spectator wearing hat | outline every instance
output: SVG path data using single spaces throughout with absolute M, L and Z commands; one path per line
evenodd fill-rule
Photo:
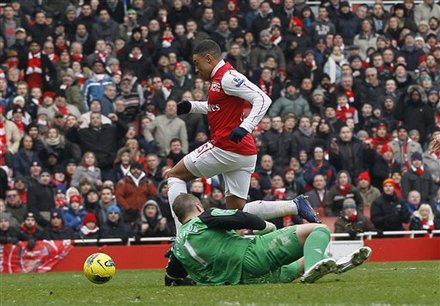
M 354 240 L 359 239 L 356 234 L 375 230 L 374 226 L 362 213 L 358 213 L 356 203 L 354 199 L 349 198 L 344 200 L 340 217 L 335 223 L 335 233 L 348 233 L 350 237 L 337 237 L 336 240 Z
M 334 187 L 331 187 L 326 195 L 324 202 L 324 208 L 326 216 L 338 216 L 342 208 L 343 202 L 344 200 L 349 198 L 354 199 L 359 213 L 363 213 L 363 200 L 358 190 L 352 185 L 350 176 L 347 171 L 343 170 L 338 173 Z
M 37 222 L 40 226 L 44 227 L 48 224 L 49 216 L 51 209 L 55 208 L 55 191 L 53 187 L 50 182 L 51 179 L 49 171 L 44 169 L 40 171 L 38 183 L 32 185 L 29 189 L 28 194 L 28 198 L 27 207 L 28 211 L 34 213 Z
M 43 231 L 38 228 L 34 215 L 30 212 L 28 213 L 27 213 L 23 222 L 21 225 L 20 230 L 18 234 L 18 239 L 21 241 L 28 241 L 27 248 L 28 250 L 32 250 L 35 246 L 35 245 L 38 240 L 42 240 L 44 239 L 44 235 Z
M 6 212 L 0 212 L 0 244 L 5 244 L 10 243 L 17 244 L 19 240 L 18 239 L 18 230 L 15 228 L 11 226 L 11 214 Z
M 383 146 L 388 144 L 391 140 L 391 136 L 389 132 L 389 129 L 385 122 L 380 122 L 374 127 L 375 129 L 375 136 L 371 138 L 371 141 L 375 150 L 379 149 Z
M 301 94 L 297 89 L 296 85 L 290 81 L 287 81 L 285 85 L 284 96 L 277 99 L 272 105 L 269 111 L 269 116 L 273 118 L 276 116 L 285 117 L 288 113 L 292 113 L 298 118 L 302 116 L 306 116 L 310 117 L 311 115 L 308 102 L 303 98 Z
M 89 212 L 84 215 L 80 229 L 76 234 L 75 232 L 75 238 L 80 239 L 99 239 L 100 235 L 99 228 L 95 214 L 91 212 Z
M 364 210 L 366 207 L 369 211 L 373 202 L 379 197 L 381 193 L 380 193 L 379 189 L 371 185 L 371 179 L 370 175 L 368 171 L 364 171 L 359 174 L 357 180 L 358 184 L 357 185 L 357 189 L 362 197 L 364 204 Z
M 67 226 L 69 226 L 73 231 L 78 232 L 80 229 L 83 222 L 83 219 L 86 213 L 86 211 L 82 206 L 82 199 L 80 195 L 71 195 L 69 201 L 69 207 L 66 212 L 65 210 L 64 216 L 64 220 Z
M 25 177 L 29 190 L 32 186 L 38 185 L 42 168 L 42 163 L 38 160 L 33 160 L 30 165 L 30 167 L 26 176 Z
M 193 85 L 193 80 L 189 74 L 188 71 L 187 67 L 187 63 L 182 61 L 183 62 L 178 62 L 174 65 L 173 70 L 173 74 L 175 82 L 174 83 L 174 87 L 178 90 L 183 91 L 187 91 L 192 89 Z
M 140 219 L 136 223 L 134 232 L 136 237 L 165 237 L 171 235 L 171 231 L 167 223 L 167 219 L 163 217 L 160 208 L 155 200 L 148 200 L 142 207 Z
M 394 189 L 395 187 L 395 182 L 390 178 L 383 181 L 383 191 L 380 197 L 373 202 L 371 209 L 371 220 L 376 229 L 383 231 L 400 231 L 404 230 L 402 223 L 408 223 L 410 219 L 410 215 L 406 205 L 405 201 L 397 197 Z
M 307 33 L 305 28 L 304 21 L 302 21 L 306 19 L 295 16 L 291 17 L 289 25 L 287 29 L 287 32 L 284 38 L 286 43 L 287 48 L 292 49 L 296 49 L 303 52 L 313 47 L 312 39 L 311 35 Z
M 397 120 L 401 120 L 408 130 L 417 129 L 420 134 L 420 141 L 421 145 L 425 144 L 428 133 L 434 125 L 434 115 L 430 108 L 427 104 L 427 99 L 425 91 L 421 87 L 417 85 L 413 85 L 408 88 L 407 94 L 404 101 L 398 104 L 396 108 L 394 113 Z
M 50 216 L 50 220 L 44 231 L 44 239 L 49 240 L 57 240 L 74 239 L 74 231 L 65 223 L 63 210 L 59 208 L 51 209 Z
M 121 179 L 116 185 L 115 193 L 117 201 L 125 211 L 131 210 L 135 210 L 138 212 L 140 212 L 143 205 L 147 200 L 156 196 L 157 190 L 155 186 L 146 176 L 143 168 L 141 164 L 135 162 L 131 164 L 130 171 L 125 178 Z
M 28 175 L 31 164 L 34 161 L 39 161 L 39 154 L 35 147 L 33 138 L 26 134 L 25 134 L 20 141 L 20 145 L 17 153 L 13 155 L 12 161 L 14 172 L 14 177 L 18 177 L 22 176 L 23 177 Z
M 26 205 L 26 203 L 22 202 L 19 196 L 18 190 L 14 188 L 6 191 L 6 196 L 5 200 L 6 212 L 9 212 L 11 215 L 11 226 L 12 226 L 18 229 L 23 222 L 25 218 L 28 211 Z
M 429 203 L 435 196 L 438 188 L 435 184 L 429 171 L 429 170 L 424 167 L 422 154 L 415 152 L 411 157 L 411 165 L 407 172 L 403 175 L 402 180 L 402 190 L 405 198 L 407 197 L 409 192 L 413 190 L 417 190 L 421 195 L 421 201 Z
M 269 55 L 274 57 L 278 65 L 278 69 L 286 69 L 286 63 L 284 54 L 280 47 L 274 44 L 271 40 L 271 35 L 270 31 L 266 29 L 267 30 L 262 30 L 259 34 L 260 39 L 258 45 L 251 50 L 250 57 L 250 67 L 252 71 L 254 71 L 261 67 L 261 62 L 262 64 Z
M 359 19 L 351 10 L 350 5 L 348 1 L 341 1 L 339 7 L 339 13 L 335 23 L 336 32 L 341 34 L 344 39 L 344 43 L 347 45 L 352 45 L 355 35 L 359 33 L 361 29 Z
M 131 235 L 131 230 L 128 224 L 126 224 L 122 218 L 121 214 L 121 210 L 117 205 L 113 205 L 106 209 L 107 215 L 107 221 L 100 226 L 100 238 L 118 238 L 122 239 L 122 244 L 126 244 L 130 235 Z

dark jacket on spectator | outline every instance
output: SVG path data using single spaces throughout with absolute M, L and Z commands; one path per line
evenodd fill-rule
M 100 238 L 120 238 L 122 239 L 122 243 L 125 244 L 130 236 L 131 232 L 130 226 L 122 220 L 121 219 L 117 222 L 119 223 L 114 223 L 107 220 L 100 228 Z
M 49 213 L 55 206 L 55 191 L 52 185 L 42 185 L 40 182 L 29 188 L 28 193 L 28 200 L 27 205 L 28 211 L 34 213 L 36 221 L 39 225 L 43 227 L 49 224 L 49 221 L 40 214 L 40 212 L 44 212 Z
M 39 161 L 38 153 L 34 151 L 33 153 L 32 151 L 32 157 L 29 158 L 28 154 L 27 153 L 24 149 L 19 149 L 19 150 L 13 157 L 13 165 L 14 175 L 15 177 L 24 176 L 22 177 L 29 175 L 29 170 L 31 165 L 33 161 Z
M 410 169 L 402 176 L 401 186 L 402 184 L 402 190 L 405 198 L 407 198 L 409 192 L 413 190 L 419 191 L 421 196 L 421 203 L 429 203 L 435 198 L 438 188 L 434 182 L 430 173 L 425 166 L 424 172 L 420 177 L 413 169 L 413 167 L 408 168 Z
M 260 149 L 260 156 L 267 154 L 271 155 L 274 161 L 274 166 L 281 170 L 288 164 L 290 158 L 293 154 L 293 141 L 292 134 L 285 131 L 279 132 L 273 129 L 271 129 L 264 133 L 262 137 L 262 143 Z
M 371 207 L 371 220 L 377 229 L 384 231 L 399 231 L 404 230 L 402 223 L 409 223 L 410 215 L 406 205 L 405 201 L 397 197 L 395 194 L 391 196 L 390 195 L 382 194 L 379 198 L 374 201 Z
M 74 231 L 67 225 L 66 226 L 63 222 L 63 226 L 57 229 L 49 225 L 44 231 L 44 239 L 49 240 L 59 240 L 70 239 L 74 239 Z
M 349 198 L 353 199 L 356 203 L 357 210 L 361 215 L 363 211 L 363 199 L 358 190 L 354 186 L 350 185 L 350 188 L 346 194 L 342 194 L 339 190 L 337 185 L 330 188 L 330 190 L 326 193 L 325 202 L 325 212 L 326 216 L 338 216 L 342 209 L 344 200 Z
M 374 225 L 373 225 L 370 220 L 361 214 L 358 214 L 355 220 L 348 220 L 346 217 L 342 216 L 335 222 L 335 233 L 346 233 L 350 234 L 350 237 L 340 237 L 334 239 L 338 240 L 352 240 L 357 238 L 355 234 L 370 231 L 375 231 Z
M 120 140 L 125 136 L 128 127 L 119 120 L 115 124 L 107 125 L 102 125 L 100 129 L 96 129 L 91 127 L 80 129 L 72 128 L 67 132 L 67 136 L 70 140 L 79 144 L 83 152 L 87 151 L 91 151 L 95 153 L 99 168 L 104 169 L 109 169 L 112 167 L 119 145 Z
M 382 183 L 386 178 L 390 178 L 392 173 L 397 172 L 401 173 L 401 165 L 395 161 L 392 162 L 391 165 L 386 162 L 382 156 L 377 153 L 374 149 L 368 149 L 365 153 L 365 160 L 366 164 L 370 170 L 371 176 L 371 185 L 372 185 L 382 191 Z
M 333 150 L 330 151 L 330 158 L 329 160 L 332 165 L 334 165 L 337 171 L 343 170 L 347 170 L 351 177 L 352 181 L 355 181 L 360 172 L 364 171 L 364 152 L 366 148 L 362 142 L 355 138 L 353 138 L 351 142 L 345 143 L 338 139 L 337 143 L 339 147 L 339 154 L 335 154 Z
M 360 32 L 360 21 L 358 17 L 352 12 L 351 11 L 346 14 L 345 14 L 340 11 L 335 24 L 336 29 L 336 33 L 337 33 L 341 34 L 344 39 L 344 44 L 350 46 L 353 42 L 354 36 Z
M 427 97 L 425 92 L 422 87 L 417 85 L 414 85 L 409 87 L 407 92 L 407 96 L 404 101 L 399 102 L 396 107 L 394 114 L 397 120 L 401 120 L 408 130 L 409 131 L 415 129 L 419 131 L 420 135 L 420 142 L 422 146 L 425 143 L 427 135 L 435 123 L 434 116 L 433 112 L 427 104 Z M 418 91 L 421 97 L 421 101 L 415 101 L 411 99 L 411 93 L 414 91 Z

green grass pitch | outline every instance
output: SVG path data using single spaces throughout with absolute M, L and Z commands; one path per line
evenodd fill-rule
M 106 284 L 100 285 L 91 284 L 81 273 L 52 273 L 9 275 L 0 274 L 0 305 L 117 305 L 121 306 L 130 305 L 295 305 L 440 305 L 440 262 L 407 262 L 369 263 L 341 275 L 332 274 L 324 277 L 314 284 L 302 284 L 298 281 L 288 284 L 270 284 L 229 286 L 163 287 L 163 270 L 133 270 L 117 271 L 115 278 Z

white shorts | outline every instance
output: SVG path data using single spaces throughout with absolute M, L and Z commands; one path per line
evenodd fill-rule
M 233 195 L 243 199 L 247 199 L 250 183 L 250 178 L 255 169 L 257 157 L 256 155 L 242 155 L 221 149 L 208 142 L 188 154 L 184 158 L 184 163 L 186 167 L 194 176 L 210 178 L 221 173 L 223 175 L 225 183 L 225 196 Z

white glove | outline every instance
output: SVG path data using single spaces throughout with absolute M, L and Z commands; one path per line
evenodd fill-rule
M 262 230 L 255 230 L 252 232 L 256 235 L 262 235 L 275 231 L 277 229 L 276 227 L 273 223 L 265 221 L 266 227 Z

